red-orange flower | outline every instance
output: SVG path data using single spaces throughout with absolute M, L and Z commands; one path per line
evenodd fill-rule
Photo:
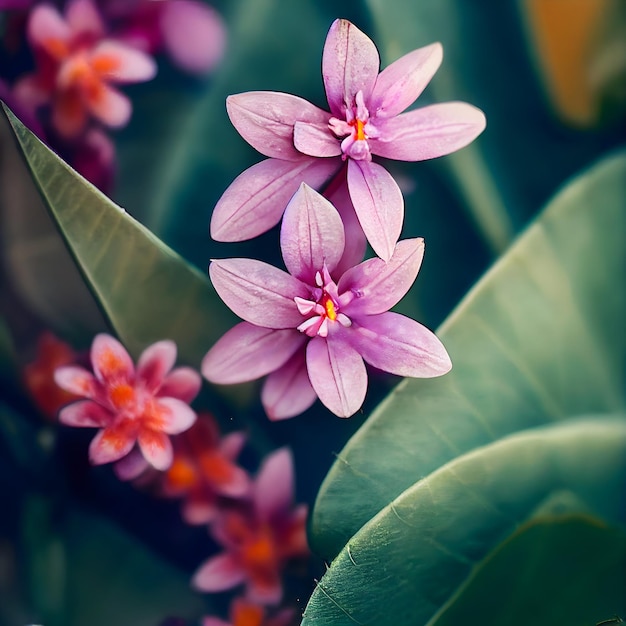
M 307 512 L 306 504 L 292 509 L 293 493 L 293 460 L 289 449 L 283 448 L 270 455 L 263 464 L 255 481 L 252 508 L 226 511 L 209 529 L 213 537 L 226 550 L 205 562 L 195 573 L 192 583 L 200 591 L 215 592 L 227 590 L 243 583 L 247 584 L 247 599 L 260 604 L 278 604 L 282 597 L 282 571 L 286 563 L 295 558 L 309 555 L 305 528 Z
M 283 609 L 270 616 L 264 607 L 249 601 L 244 598 L 235 598 L 231 604 L 230 609 L 229 621 L 228 622 L 215 617 L 205 617 L 202 622 L 202 626 L 287 626 L 292 623 L 295 613 L 292 609 Z

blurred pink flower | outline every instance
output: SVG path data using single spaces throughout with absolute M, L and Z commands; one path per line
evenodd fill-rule
M 64 17 L 51 4 L 39 4 L 30 13 L 27 30 L 29 41 L 33 47 L 37 63 L 36 72 L 21 79 L 16 83 L 14 93 L 21 103 L 33 110 L 45 105 L 52 107 L 51 124 L 62 137 L 73 138 L 83 131 L 90 117 L 109 127 L 123 127 L 131 117 L 131 101 L 111 85 L 148 81 L 156 75 L 156 65 L 151 57 L 144 53 L 108 37 L 102 20 L 94 3 L 90 0 L 72 0 L 67 4 Z
M 291 609 L 283 609 L 278 611 L 272 616 L 268 615 L 266 608 L 258 604 L 249 601 L 242 597 L 234 599 L 231 603 L 230 608 L 229 622 L 213 617 L 204 617 L 201 626 L 288 626 L 294 622 L 295 611 Z
M 390 258 L 401 231 L 404 209 L 402 194 L 394 179 L 382 166 L 372 162 L 372 155 L 407 161 L 418 161 L 446 155 L 467 145 L 485 129 L 485 116 L 479 109 L 462 102 L 441 103 L 402 113 L 423 91 L 441 63 L 442 47 L 438 43 L 409 52 L 379 73 L 380 59 L 374 43 L 348 20 L 336 20 L 330 28 L 323 51 L 322 72 L 330 113 L 296 96 L 275 92 L 250 92 L 230 96 L 227 100 L 227 110 L 232 123 L 245 140 L 270 159 L 254 165 L 236 178 L 217 203 L 211 219 L 211 236 L 218 241 L 239 241 L 259 235 L 278 223 L 287 202 L 302 181 L 318 189 L 326 184 L 347 160 L 347 186 L 362 229 L 376 254 L 385 260 Z
M 146 349 L 140 356 L 136 369 L 128 353 L 119 341 L 105 334 L 95 336 L 89 357 L 95 374 L 79 366 L 60 367 L 55 372 L 55 382 L 63 389 L 86 399 L 71 404 L 60 410 L 59 419 L 65 425 L 80 427 L 97 427 L 101 429 L 91 443 L 89 451 L 90 461 L 94 465 L 117 461 L 130 453 L 136 443 L 145 460 L 157 469 L 164 470 L 171 466 L 173 456 L 172 447 L 168 435 L 183 432 L 192 426 L 197 416 L 189 405 L 200 389 L 201 378 L 192 368 L 180 367 L 172 370 L 176 357 L 176 344 L 168 340 L 157 342 Z
M 166 52 L 175 64 L 185 71 L 196 74 L 204 74 L 210 72 L 222 58 L 226 42 L 226 30 L 224 22 L 216 10 L 204 3 L 194 0 L 110 0 L 104 3 L 104 11 L 114 21 L 116 37 L 145 52 L 151 54 Z
M 308 556 L 309 552 L 306 538 L 306 524 L 307 506 L 301 505 L 292 510 L 294 488 L 293 459 L 289 449 L 283 448 L 269 455 L 262 464 L 254 484 L 252 507 L 248 509 L 230 510 L 224 512 L 210 528 L 211 535 L 224 548 L 223 552 L 205 562 L 195 573 L 192 583 L 196 589 L 207 592 L 220 592 L 246 583 L 248 600 L 261 604 L 278 604 L 282 597 L 282 570 L 291 559 Z
M 215 289 L 227 305 L 245 321 L 232 328 L 209 351 L 202 361 L 202 373 L 211 383 L 226 384 L 244 382 L 269 374 L 262 391 L 262 402 L 270 419 L 285 419 L 304 411 L 318 397 L 326 407 L 338 416 L 348 417 L 359 409 L 365 397 L 368 381 L 364 361 L 381 370 L 403 376 L 434 377 L 450 371 L 451 363 L 445 348 L 432 332 L 414 320 L 388 311 L 400 301 L 414 282 L 422 262 L 424 248 L 423 239 L 409 239 L 398 242 L 388 263 L 376 257 L 354 266 L 344 262 L 345 236 L 342 221 L 334 206 L 303 183 L 286 207 L 281 229 L 281 249 L 288 273 L 260 261 L 245 259 L 213 260 L 208 269 Z M 335 271 L 342 262 L 341 275 Z

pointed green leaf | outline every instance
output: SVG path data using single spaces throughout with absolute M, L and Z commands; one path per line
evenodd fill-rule
M 552 201 L 541 218 L 532 225 L 466 297 L 441 328 L 440 335 L 454 362 L 452 372 L 439 379 L 402 381 L 343 449 L 321 488 L 313 514 L 312 539 L 314 547 L 326 558 L 332 558 L 359 527 L 410 485 L 458 455 L 515 431 L 578 414 L 619 410 L 624 406 L 623 383 L 624 331 L 624 207 L 626 203 L 626 155 L 620 154 L 600 163 L 570 184 Z
M 548 498 L 562 490 L 569 490 L 598 516 L 611 522 L 625 522 L 622 498 L 626 485 L 626 415 L 592 416 L 522 431 L 461 456 L 411 486 L 359 530 L 334 560 L 316 589 L 306 609 L 303 626 L 395 626 L 399 624 L 417 626 L 427 624 L 460 589 L 495 548 L 508 537 Z M 463 623 L 483 625 L 482 615 L 470 615 Z M 514 584 L 525 584 L 513 570 L 510 574 Z M 567 590 L 559 587 L 559 599 Z M 501 602 L 491 599 L 497 607 Z
M 45 300 L 41 313 L 50 313 L 53 321 L 82 326 L 92 333 L 101 328 L 102 321 L 94 313 L 94 301 L 123 342 L 135 353 L 150 343 L 168 337 L 177 342 L 182 359 L 197 366 L 204 353 L 229 325 L 229 315 L 204 274 L 189 265 L 148 230 L 83 179 L 45 146 L 5 108 L 0 123 L 5 135 L 12 135 L 24 157 L 32 182 L 25 182 L 27 171 L 15 164 L 17 181 L 29 200 L 35 195 L 27 187 L 35 183 L 44 202 L 31 209 L 40 211 L 31 221 L 24 222 L 21 234 L 13 230 L 3 233 L 11 248 L 9 254 L 19 287 L 28 286 L 28 293 L 35 298 L 35 306 Z M 23 206 L 5 201 L 4 214 L 11 210 L 9 222 Z M 27 239 L 35 230 L 35 240 Z M 40 212 L 44 207 L 49 215 Z M 89 289 L 82 286 L 79 277 Z

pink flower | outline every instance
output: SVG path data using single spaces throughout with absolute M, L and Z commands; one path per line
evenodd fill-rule
M 372 162 L 372 155 L 407 161 L 431 159 L 454 152 L 474 140 L 485 127 L 484 113 L 469 104 L 457 102 L 437 104 L 402 113 L 421 94 L 442 61 L 442 46 L 435 44 L 410 52 L 379 73 L 379 57 L 374 43 L 348 20 L 336 20 L 330 28 L 323 51 L 322 70 L 330 114 L 297 96 L 274 92 L 251 92 L 230 96 L 227 100 L 228 113 L 233 124 L 246 141 L 269 159 L 253 166 L 236 178 L 215 207 L 211 222 L 211 235 L 219 241 L 239 241 L 259 235 L 279 222 L 284 207 L 302 181 L 320 189 L 340 170 L 343 161 L 347 161 L 347 186 L 361 226 L 374 251 L 386 261 L 390 258 L 401 231 L 404 209 L 401 191 L 389 173 L 382 166 Z
M 59 420 L 66 425 L 80 427 L 97 427 L 101 429 L 91 443 L 89 451 L 90 461 L 94 465 L 117 461 L 130 453 L 137 442 L 142 457 L 156 469 L 165 470 L 171 465 L 173 456 L 171 443 L 167 435 L 183 432 L 192 426 L 197 416 L 189 405 L 200 389 L 201 379 L 192 368 L 180 367 L 172 370 L 176 357 L 176 345 L 171 341 L 160 341 L 147 348 L 140 356 L 136 370 L 128 353 L 120 342 L 105 333 L 95 336 L 89 357 L 95 374 L 79 366 L 60 367 L 55 372 L 55 382 L 63 389 L 86 399 L 71 404 L 60 411 Z
M 277 612 L 272 616 L 268 616 L 266 608 L 243 598 L 235 598 L 232 602 L 230 608 L 230 621 L 226 621 L 213 617 L 205 617 L 202 622 L 202 626 L 287 626 L 293 623 L 295 612 L 291 609 L 283 609 Z
M 253 496 L 253 507 L 249 510 L 229 510 L 210 527 L 210 534 L 225 550 L 200 566 L 193 578 L 192 585 L 199 590 L 209 592 L 218 592 L 230 589 L 244 583 L 247 587 L 247 596 L 250 601 L 261 604 L 278 604 L 282 597 L 282 587 L 281 574 L 284 567 L 291 559 L 309 556 L 306 538 L 306 522 L 307 508 L 304 504 L 292 510 L 293 493 L 294 489 L 293 460 L 289 449 L 283 448 L 267 457 L 260 470 L 255 482 Z
M 150 54 L 156 54 L 162 51 L 167 52 L 173 62 L 185 71 L 196 74 L 204 74 L 211 71 L 222 58 L 226 41 L 226 29 L 222 19 L 215 9 L 201 2 L 193 0 L 109 0 L 105 5 L 106 12 L 117 25 L 116 32 L 118 37 L 132 46 Z
M 367 377 L 364 361 L 382 370 L 402 376 L 429 377 L 442 375 L 452 367 L 444 347 L 432 332 L 412 319 L 387 311 L 399 302 L 415 280 L 421 264 L 424 248 L 423 239 L 410 239 L 399 242 L 387 263 L 376 257 L 337 274 L 336 269 L 344 254 L 345 236 L 340 216 L 332 205 L 304 183 L 287 206 L 281 229 L 282 254 L 288 273 L 259 261 L 247 259 L 216 260 L 211 263 L 209 270 L 213 284 L 220 296 L 235 313 L 245 320 L 226 333 L 209 351 L 202 361 L 202 373 L 209 381 L 220 384 L 244 382 L 269 374 L 262 391 L 262 402 L 270 419 L 282 419 L 296 415 L 310 406 L 317 396 L 336 416 L 348 417 L 358 410 L 366 395 Z
M 156 72 L 156 65 L 151 57 L 122 43 L 107 38 L 102 20 L 92 0 L 70 0 L 63 17 L 51 4 L 40 4 L 31 11 L 28 23 L 28 38 L 35 51 L 38 67 L 37 72 L 18 81 L 15 88 L 16 97 L 33 110 L 46 104 L 52 108 L 51 121 L 58 134 L 71 139 L 81 134 L 91 116 L 109 127 L 123 127 L 131 116 L 131 101 L 111 85 L 117 83 L 134 83 L 152 79 Z
M 173 439 L 174 457 L 172 465 L 161 476 L 160 492 L 165 496 L 184 498 L 183 517 L 188 524 L 205 524 L 214 521 L 225 499 L 239 499 L 248 497 L 252 485 L 247 472 L 236 464 L 235 460 L 245 443 L 245 435 L 241 432 L 233 432 L 221 438 L 216 420 L 209 414 L 202 414 L 190 429 Z

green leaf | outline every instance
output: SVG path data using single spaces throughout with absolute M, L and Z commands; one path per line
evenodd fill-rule
M 623 372 L 624 336 L 624 209 L 626 202 L 626 157 L 623 153 L 605 160 L 569 184 L 550 204 L 547 209 L 473 289 L 443 325 L 439 333 L 452 358 L 453 372 L 441 378 L 426 380 L 406 379 L 386 398 L 338 456 L 319 493 L 312 520 L 312 544 L 326 558 L 332 558 L 346 542 L 367 521 L 406 488 L 456 456 L 515 431 L 579 414 L 619 411 L 624 405 Z
M 33 210 L 46 208 L 48 216 L 41 212 L 33 221 L 36 229 L 40 224 L 46 246 L 38 238 L 30 239 L 29 222 L 25 221 L 22 236 L 14 231 L 6 233 L 7 241 L 13 246 L 12 265 L 18 273 L 16 285 L 28 284 L 30 293 L 40 304 L 44 293 L 45 306 L 39 313 L 51 313 L 52 321 L 70 326 L 81 325 L 92 333 L 101 328 L 103 322 L 93 315 L 95 301 L 107 320 L 130 351 L 136 354 L 148 344 L 163 338 L 175 339 L 182 359 L 194 365 L 198 364 L 206 351 L 229 325 L 230 316 L 216 295 L 207 277 L 188 264 L 144 227 L 83 179 L 45 146 L 5 107 L 1 122 L 6 134 L 12 134 L 25 159 L 29 172 L 43 199 Z M 28 173 L 23 169 L 15 174 L 28 199 L 34 196 L 27 188 L 33 183 L 23 182 Z M 14 218 L 20 206 L 7 203 L 5 213 L 13 209 L 9 216 Z
M 544 426 L 514 434 L 461 456 L 410 487 L 365 525 L 347 544 L 332 563 L 314 593 L 305 612 L 303 626 L 393 625 L 420 626 L 429 622 L 476 571 L 496 546 L 507 538 L 548 498 L 562 490 L 569 490 L 597 515 L 611 522 L 625 522 L 621 497 L 626 487 L 626 415 L 606 417 L 595 416 Z M 481 614 L 468 616 L 462 623 L 483 625 Z M 492 598 L 483 612 L 499 606 L 501 600 Z M 514 569 L 510 575 L 513 584 L 524 584 Z M 610 615 L 611 606 L 603 606 Z
M 521 528 L 495 550 L 476 570 L 453 600 L 428 626 L 455 626 L 468 623 L 467 616 L 477 616 L 473 619 L 482 626 L 529 626 L 553 626 L 561 623 L 570 626 L 590 626 L 616 615 L 626 615 L 626 574 L 623 566 L 626 561 L 626 535 L 622 529 L 607 527 L 592 518 L 571 516 L 536 520 Z

